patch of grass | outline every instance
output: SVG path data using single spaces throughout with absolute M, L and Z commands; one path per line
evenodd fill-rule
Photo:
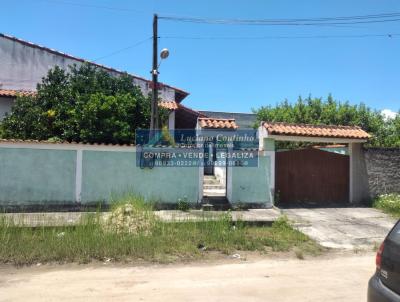
M 121 206 L 130 205 L 135 209 L 142 211 L 149 211 L 153 210 L 154 204 L 153 202 L 150 202 L 143 197 L 132 193 L 128 193 L 124 195 L 114 199 L 111 202 L 110 210 L 113 211 L 121 207 Z
M 397 218 L 400 218 L 400 194 L 393 193 L 391 194 L 384 194 L 377 197 L 373 204 L 374 207 L 380 209 L 386 213 L 387 213 Z
M 189 211 L 190 207 L 190 203 L 188 202 L 187 197 L 186 197 L 178 199 L 177 206 L 177 210 L 183 211 L 185 212 Z
M 48 227 L 32 228 L 16 226 L 4 220 L 0 222 L 0 262 L 7 263 L 13 263 L 18 265 L 51 262 L 73 262 L 86 263 L 92 260 L 132 261 L 169 262 L 180 260 L 187 260 L 198 259 L 205 256 L 210 251 L 216 251 L 227 254 L 237 251 L 252 251 L 267 252 L 267 250 L 280 251 L 288 251 L 295 249 L 300 254 L 316 254 L 321 251 L 320 247 L 305 235 L 293 229 L 289 224 L 286 218 L 281 218 L 270 227 L 263 227 L 249 226 L 240 222 L 232 223 L 231 216 L 228 212 L 217 220 L 209 220 L 169 223 L 161 222 L 152 216 L 151 231 L 139 229 L 132 233 L 123 228 L 118 232 L 108 226 L 109 221 L 106 223 L 101 220 L 100 215 L 95 215 L 86 219 L 76 226 L 71 227 Z M 140 209 L 147 210 L 148 206 L 137 200 L 132 200 L 128 204 L 137 206 L 136 210 Z M 121 206 L 126 207 L 126 203 L 123 202 L 112 207 L 115 211 Z

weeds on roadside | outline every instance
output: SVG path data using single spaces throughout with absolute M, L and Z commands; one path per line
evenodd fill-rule
M 374 207 L 382 210 L 386 213 L 390 214 L 397 218 L 400 218 L 400 194 L 394 193 L 390 194 L 385 194 L 378 196 L 375 200 L 373 204 Z
M 151 206 L 143 198 L 135 196 L 128 196 L 119 200 L 112 205 L 109 217 L 105 219 L 100 213 L 88 216 L 75 226 L 55 227 L 42 227 L 34 228 L 17 226 L 4 219 L 0 220 L 0 262 L 7 262 L 19 265 L 41 262 L 75 262 L 84 263 L 94 260 L 112 259 L 112 261 L 136 261 L 169 262 L 179 260 L 189 260 L 204 257 L 208 251 L 216 251 L 226 254 L 241 250 L 267 252 L 267 250 L 280 251 L 288 251 L 294 248 L 302 253 L 315 254 L 320 251 L 319 246 L 305 235 L 293 229 L 285 218 L 281 218 L 270 227 L 265 226 L 261 227 L 249 226 L 242 222 L 232 222 L 232 217 L 229 211 L 218 218 L 209 219 L 205 217 L 198 221 L 172 222 L 163 222 L 157 219 L 151 210 Z M 120 223 L 120 227 L 115 229 L 114 223 Z M 145 223 L 139 222 L 143 218 Z

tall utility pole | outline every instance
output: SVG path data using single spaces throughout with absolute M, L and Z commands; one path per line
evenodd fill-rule
M 153 65 L 151 73 L 152 73 L 152 83 L 153 87 L 152 90 L 151 115 L 150 130 L 154 132 L 154 130 L 158 129 L 158 72 L 158 18 L 157 14 L 154 14 L 153 21 Z

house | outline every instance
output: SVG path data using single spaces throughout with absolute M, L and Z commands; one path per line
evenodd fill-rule
M 268 183 L 269 200 L 279 199 L 280 202 L 287 203 L 295 201 L 329 204 L 348 202 L 357 203 L 369 199 L 363 156 L 362 144 L 369 139 L 370 135 L 357 126 L 334 126 L 262 122 L 257 130 L 259 141 L 259 160 L 267 160 L 265 171 L 268 175 L 268 179 L 258 176 L 264 183 Z M 170 110 L 170 122 L 172 130 L 177 118 L 191 126 L 197 121 L 196 128 L 201 131 L 215 129 L 215 135 L 223 132 L 233 136 L 244 129 L 248 131 L 256 124 L 256 116 L 252 114 L 190 110 L 185 119 L 180 119 L 182 105 L 171 106 L 170 102 L 162 105 Z M 236 186 L 230 177 L 234 169 L 228 165 L 224 166 L 215 165 L 219 158 L 218 153 L 230 153 L 217 148 L 215 138 L 204 149 L 205 158 L 213 157 L 213 162 L 204 165 L 201 170 L 203 193 L 202 197 L 218 197 L 223 196 L 232 201 L 230 190 L 237 190 Z M 280 151 L 275 150 L 275 141 L 298 142 L 309 142 L 315 144 L 335 144 L 314 148 Z M 246 201 L 248 192 L 257 191 L 254 177 L 260 172 L 253 169 L 254 174 L 244 176 L 237 185 L 246 193 L 239 198 Z
M 102 201 L 108 202 L 113 194 L 131 190 L 153 199 L 168 203 L 174 203 L 181 198 L 186 198 L 191 202 L 242 203 L 264 207 L 270 207 L 277 201 L 285 203 L 296 201 L 324 204 L 356 202 L 368 199 L 364 158 L 361 145 L 369 139 L 369 134 L 357 127 L 277 123 L 263 122 L 256 126 L 257 120 L 255 114 L 195 110 L 181 104 L 189 92 L 161 83 L 159 105 L 169 111 L 168 128 L 172 130 L 186 131 L 198 138 L 209 138 L 202 146 L 204 157 L 193 166 L 160 168 L 155 166 L 142 167 L 134 163 L 140 151 L 137 146 L 90 145 L 70 143 L 57 143 L 30 141 L 0 140 L 0 205 L 29 204 L 86 204 Z M 56 66 L 66 69 L 69 65 L 88 63 L 100 68 L 115 76 L 122 75 L 121 71 L 91 62 L 42 46 L 5 35 L 0 33 L 0 57 L 2 64 L 0 71 L 0 118 L 9 111 L 17 96 L 35 93 L 36 84 L 47 74 L 48 70 Z M 276 152 L 275 141 L 296 142 L 300 141 L 325 144 L 345 145 L 345 152 L 328 152 L 323 147 Z M 147 95 L 151 90 L 151 81 L 132 74 L 134 83 Z M 229 144 L 230 140 L 236 137 L 250 139 L 249 143 Z
M 1 60 L 0 77 L 0 120 L 4 117 L 5 113 L 10 112 L 12 104 L 18 95 L 29 95 L 35 92 L 36 86 L 52 67 L 58 66 L 63 69 L 67 69 L 69 65 L 87 63 L 104 70 L 114 76 L 119 76 L 125 72 L 80 58 L 43 46 L 0 33 L 0 56 Z M 240 127 L 254 126 L 255 118 L 255 114 L 244 114 L 224 112 L 198 111 L 191 109 L 180 103 L 190 94 L 181 89 L 165 84 L 161 83 L 159 91 L 160 101 L 160 106 L 171 110 L 169 125 L 169 129 L 195 129 L 198 117 L 225 118 L 230 118 L 237 119 Z M 142 77 L 136 75 L 130 74 L 133 78 L 134 84 L 140 87 L 144 95 L 150 94 L 151 90 L 152 82 Z
M 0 33 L 0 57 L 1 61 L 0 76 L 0 120 L 4 117 L 5 113 L 10 111 L 12 105 L 18 94 L 24 95 L 34 93 L 37 85 L 49 70 L 57 66 L 63 69 L 67 69 L 71 65 L 75 64 L 79 66 L 80 64 L 87 63 L 102 69 L 114 76 L 118 76 L 125 73 L 116 69 L 95 63 L 43 46 Z M 179 104 L 189 93 L 185 91 L 169 85 L 161 83 L 159 91 L 160 98 L 164 101 Z M 134 84 L 140 87 L 145 96 L 151 91 L 151 81 L 139 76 L 131 74 Z

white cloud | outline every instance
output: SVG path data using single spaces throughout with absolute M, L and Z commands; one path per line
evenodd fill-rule
M 386 120 L 394 119 L 397 115 L 398 113 L 395 112 L 389 109 L 383 109 L 381 112 L 381 114 L 384 118 Z

